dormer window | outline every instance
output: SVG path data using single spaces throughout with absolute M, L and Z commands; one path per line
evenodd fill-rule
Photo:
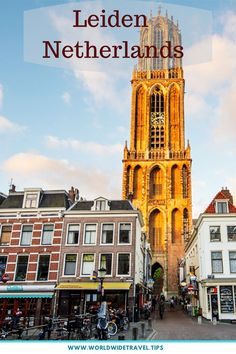
M 96 211 L 105 211 L 110 210 L 109 203 L 110 202 L 106 199 L 102 197 L 100 197 L 96 199 L 95 198 L 94 203 L 91 209 L 91 210 Z
M 95 209 L 98 210 L 106 210 L 106 201 L 104 200 L 97 200 L 96 203 Z
M 37 206 L 37 202 L 38 196 L 35 192 L 35 194 L 32 194 L 28 193 L 27 195 L 26 193 L 25 204 L 25 208 L 36 208 Z
M 216 201 L 216 213 L 220 214 L 224 214 L 228 213 L 228 202 L 226 201 Z
M 36 188 L 30 189 L 29 190 L 28 188 L 24 190 L 24 197 L 23 204 L 23 208 L 37 208 L 39 203 L 39 200 L 41 189 Z

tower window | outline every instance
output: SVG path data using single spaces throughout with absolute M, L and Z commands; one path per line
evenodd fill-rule
M 151 115 L 150 120 L 151 120 L 150 124 L 151 126 L 150 133 L 151 131 L 150 142 L 151 148 L 155 149 L 158 148 L 164 148 L 165 140 L 165 126 L 164 105 L 164 98 L 163 93 L 160 88 L 156 88 L 153 93 L 151 97 Z
M 183 166 L 182 171 L 182 190 L 183 198 L 187 198 L 188 196 L 187 175 L 187 170 L 186 166 Z
M 154 44 L 157 48 L 161 48 L 163 44 L 163 32 L 160 28 L 156 28 L 154 32 Z M 161 56 L 158 58 L 154 58 L 153 61 L 153 70 L 158 70 L 163 69 L 163 58 Z

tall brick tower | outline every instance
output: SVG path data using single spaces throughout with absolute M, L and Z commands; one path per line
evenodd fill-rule
M 142 211 L 146 230 L 152 248 L 153 258 L 152 274 L 158 268 L 162 268 L 164 275 L 164 292 L 169 296 L 177 294 L 178 286 L 178 263 L 184 254 L 184 247 L 191 225 L 192 216 L 191 193 L 191 159 L 189 142 L 185 148 L 184 125 L 184 79 L 181 59 L 174 58 L 144 58 L 139 60 L 138 66 L 134 69 L 131 82 L 132 86 L 132 97 L 130 143 L 130 149 L 125 144 L 123 163 L 123 198 L 130 198 L 133 204 Z M 142 28 L 140 34 L 140 46 L 153 45 L 160 47 L 170 40 L 172 48 L 177 45 L 181 45 L 181 36 L 178 24 L 174 24 L 173 18 L 169 19 L 167 14 L 163 17 L 159 11 L 157 16 L 148 19 L 148 27 Z

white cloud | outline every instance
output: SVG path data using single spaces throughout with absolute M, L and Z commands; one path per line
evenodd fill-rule
M 74 165 L 67 160 L 59 160 L 53 159 L 41 154 L 34 153 L 28 152 L 30 153 L 19 153 L 12 156 L 3 163 L 2 169 L 9 179 L 13 177 L 18 190 L 27 187 L 35 186 L 44 188 L 45 189 L 67 189 L 72 185 L 79 188 L 81 196 L 86 197 L 87 199 L 97 197 L 99 195 L 110 198 L 121 198 L 120 181 L 121 179 L 120 172 L 115 171 L 108 173 L 92 167 L 91 168 Z
M 58 137 L 52 136 L 48 136 L 44 139 L 46 139 L 46 146 L 50 148 L 63 148 L 72 149 L 83 152 L 98 155 L 108 155 L 121 154 L 123 147 L 121 144 L 105 145 L 93 142 L 83 142 L 79 140 L 67 138 L 68 139 L 59 139 Z
M 191 93 L 186 95 L 186 111 L 189 117 L 197 116 L 203 119 L 207 122 L 214 119 L 214 127 L 209 138 L 215 143 L 219 144 L 225 141 L 235 141 L 235 136 L 234 132 L 236 129 L 235 108 L 236 86 L 236 44 L 234 28 L 236 28 L 236 14 L 231 12 L 226 14 L 221 18 L 222 30 L 222 34 L 213 35 L 212 40 L 213 58 L 211 62 L 193 66 L 187 66 L 185 69 L 185 74 L 187 86 L 187 92 Z M 191 50 L 196 51 L 195 47 Z M 199 43 L 199 48 L 201 47 L 201 43 Z
M 65 103 L 69 105 L 71 102 L 71 96 L 69 92 L 64 92 L 61 97 L 64 102 Z
M 212 42 L 213 58 L 210 62 L 192 66 L 187 66 L 185 69 L 185 74 L 187 85 L 187 90 L 201 95 L 212 94 L 219 94 L 223 88 L 227 87 L 231 80 L 233 75 L 235 75 L 236 63 L 235 59 L 236 51 L 236 46 L 235 42 L 228 38 L 224 32 L 223 35 L 212 35 Z
M 78 60 L 78 58 L 72 58 L 69 63 L 69 65 L 80 85 L 81 86 L 90 93 L 89 104 L 91 106 L 91 98 L 95 104 L 105 104 L 109 103 L 109 105 L 122 112 L 129 109 L 129 94 L 127 97 L 127 89 L 117 89 L 118 78 L 125 76 L 124 75 L 124 70 L 114 60 L 110 62 L 110 71 L 108 74 L 104 69 L 104 63 L 98 59 L 94 59 L 89 62 L 88 59 L 84 61 L 82 59 Z M 60 14 L 50 11 L 51 22 L 56 30 L 57 30 L 62 41 L 72 45 L 78 41 L 78 34 L 71 26 L 71 18 L 65 16 L 67 14 Z M 97 47 L 105 44 L 108 45 L 113 45 L 116 40 L 109 33 L 96 29 L 96 31 L 92 30 L 88 27 L 82 29 L 79 38 L 85 38 L 92 43 L 95 43 Z M 87 11 L 91 11 L 96 12 L 95 7 L 97 6 L 98 10 L 100 10 L 100 3 L 90 5 L 92 4 L 87 3 L 86 6 Z
M 235 142 L 236 122 L 235 110 L 236 88 L 236 77 L 235 77 L 231 87 L 226 91 L 222 94 L 219 100 L 218 117 L 218 123 L 215 130 L 215 135 L 216 141 L 221 142 L 229 141 L 230 140 Z
M 234 12 L 230 11 L 228 11 L 221 19 L 221 23 L 224 27 L 224 33 L 233 40 L 236 41 L 235 35 L 236 31 L 236 15 Z
M 189 117 L 199 119 L 206 115 L 210 116 L 212 112 L 211 106 L 206 102 L 206 98 L 201 95 L 197 93 L 191 93 L 191 90 L 185 97 L 185 105 L 186 115 Z
M 2 116 L 0 116 L 0 133 L 17 133 L 21 132 L 26 128 L 24 127 L 19 125 Z
M 0 109 L 2 107 L 3 99 L 3 87 L 0 83 Z

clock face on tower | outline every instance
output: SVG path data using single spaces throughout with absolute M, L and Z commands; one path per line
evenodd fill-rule
M 164 113 L 162 112 L 151 112 L 151 124 L 152 126 L 159 125 L 164 125 Z

